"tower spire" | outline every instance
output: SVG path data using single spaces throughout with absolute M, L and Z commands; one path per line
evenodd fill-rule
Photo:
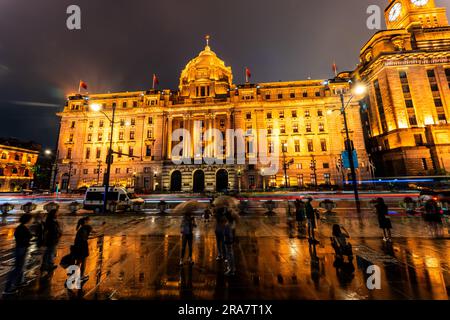
M 210 47 L 209 46 L 210 35 L 206 35 L 205 37 L 206 43 L 206 47 Z

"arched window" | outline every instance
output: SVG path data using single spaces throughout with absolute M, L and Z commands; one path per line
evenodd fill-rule
M 29 171 L 27 168 L 24 172 L 24 176 L 27 177 L 29 177 Z
M 4 168 L 0 168 L 0 176 L 4 176 Z
M 15 166 L 13 169 L 12 167 L 12 174 L 18 174 L 18 170 Z

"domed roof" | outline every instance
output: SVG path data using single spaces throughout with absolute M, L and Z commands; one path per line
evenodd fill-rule
M 227 67 L 224 61 L 217 57 L 216 53 L 212 51 L 209 45 L 209 39 L 207 36 L 207 43 L 203 51 L 200 52 L 198 56 L 189 61 L 188 63 L 181 73 L 179 87 L 181 91 L 191 84 L 195 82 L 206 84 L 209 82 L 220 82 L 225 85 L 231 86 L 232 82 L 232 72 L 231 67 Z

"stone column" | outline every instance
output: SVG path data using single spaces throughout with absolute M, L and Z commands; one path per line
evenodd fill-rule
M 171 159 L 172 147 L 172 139 L 173 121 L 173 117 L 169 115 L 168 118 L 168 130 L 166 138 L 167 140 L 167 159 Z

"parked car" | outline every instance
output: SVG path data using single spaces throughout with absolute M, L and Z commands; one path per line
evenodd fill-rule
M 108 193 L 108 197 L 107 202 L 114 204 L 114 208 L 117 208 L 117 210 L 122 210 L 126 211 L 131 210 L 144 205 L 144 199 L 135 196 L 133 189 L 128 189 L 121 187 L 110 187 Z M 92 210 L 97 213 L 101 212 L 102 208 L 103 208 L 105 187 L 89 187 L 86 191 L 83 203 L 83 208 L 87 210 Z

